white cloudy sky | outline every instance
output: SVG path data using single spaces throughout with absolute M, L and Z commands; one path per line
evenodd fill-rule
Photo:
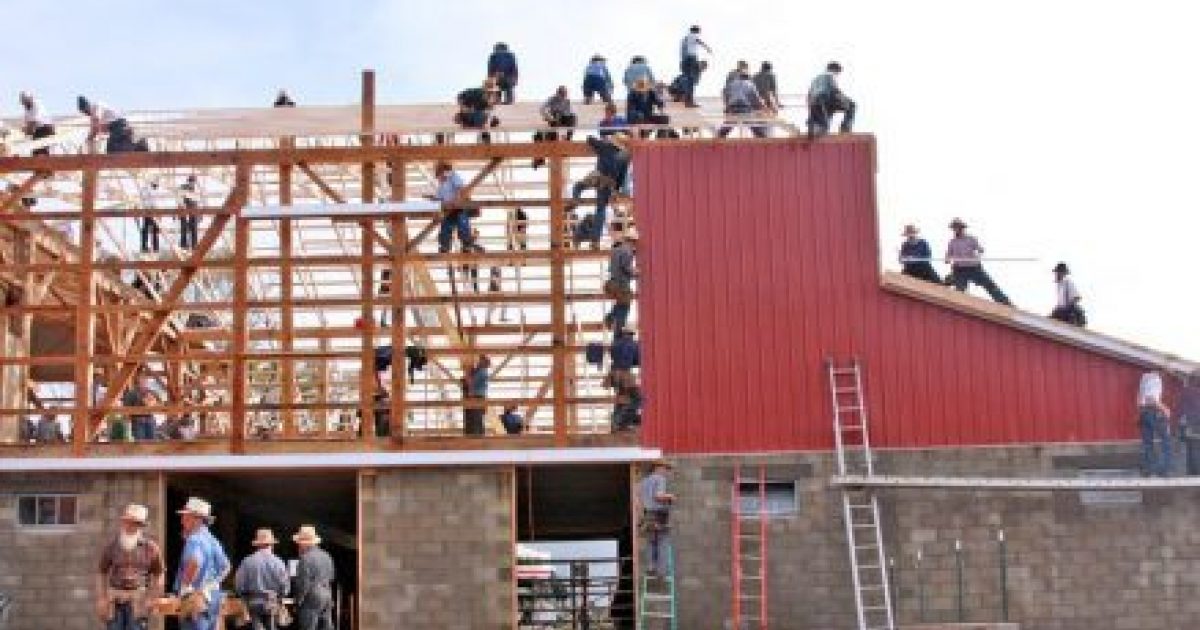
M 1200 55 L 1193 4 L 1179 0 L 1092 0 L 759 2 L 631 0 L 538 2 L 527 0 L 434 2 L 278 0 L 105 0 L 0 0 L 8 27 L 0 43 L 0 94 L 15 95 L 2 111 L 16 113 L 15 91 L 32 88 L 57 112 L 69 111 L 74 94 L 86 92 L 124 109 L 266 104 L 278 86 L 288 86 L 302 103 L 346 103 L 357 98 L 359 69 L 376 68 L 381 102 L 448 100 L 455 91 L 475 81 L 492 43 L 506 40 L 521 57 L 523 95 L 545 95 L 557 84 L 577 85 L 582 65 L 594 51 L 619 61 L 644 53 L 663 76 L 675 73 L 679 37 L 688 25 L 699 22 L 715 51 L 714 66 L 721 71 L 738 59 L 774 61 L 785 93 L 802 93 L 810 76 L 831 58 L 846 65 L 845 88 L 860 103 L 860 129 L 877 134 L 880 148 L 879 201 L 884 260 L 891 261 L 902 223 L 918 222 L 940 252 L 951 216 L 967 218 L 992 255 L 1037 258 L 1037 263 L 994 264 L 990 271 L 1020 306 L 1048 312 L 1054 298 L 1049 268 L 1060 259 L 1071 263 L 1095 328 L 1200 359 L 1200 341 L 1192 329 L 1198 300 L 1191 291 L 1189 244 L 1196 240 L 1195 187 L 1191 178 L 1200 107 L 1194 67 Z M 716 93 L 717 82 L 710 73 L 701 92 Z

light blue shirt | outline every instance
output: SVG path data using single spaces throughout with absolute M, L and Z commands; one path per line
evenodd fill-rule
M 238 568 L 235 579 L 235 589 L 238 594 L 247 595 L 273 593 L 279 597 L 286 595 L 290 586 L 286 567 L 281 559 L 272 552 L 270 548 L 264 547 L 244 559 Z
M 627 90 L 632 90 L 634 85 L 638 79 L 643 78 L 647 79 L 652 86 L 656 83 L 651 68 L 646 64 L 640 63 L 629 65 L 624 74 L 624 84 Z
M 207 582 L 215 582 L 230 570 L 230 562 L 220 544 L 206 526 L 201 525 L 188 536 L 181 557 L 181 561 L 175 580 L 175 589 L 177 593 L 183 586 L 183 569 L 190 561 L 194 561 L 198 568 L 192 583 L 187 585 L 199 591 Z
M 464 187 L 464 183 L 457 173 L 451 171 L 447 176 L 445 180 L 439 183 L 435 196 L 443 203 L 451 203 L 455 200 L 460 190 Z

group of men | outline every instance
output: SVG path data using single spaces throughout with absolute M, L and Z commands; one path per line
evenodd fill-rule
M 149 520 L 148 507 L 130 503 L 121 514 L 119 531 L 101 548 L 96 584 L 96 611 L 107 630 L 147 630 L 149 618 L 164 606 L 178 616 L 182 630 L 215 630 L 224 614 L 225 594 L 221 587 L 233 568 L 220 542 L 208 529 L 215 520 L 210 503 L 192 496 L 178 513 L 184 544 L 173 584 L 173 597 L 166 600 L 166 565 L 161 547 L 145 533 Z M 336 576 L 330 555 L 319 547 L 321 540 L 313 526 L 305 525 L 292 537 L 300 552 L 293 579 L 283 561 L 272 550 L 278 542 L 270 529 L 258 529 L 252 543 L 256 551 L 245 558 L 234 573 L 233 591 L 242 601 L 245 610 L 238 625 L 258 630 L 273 630 L 290 622 L 284 598 L 292 594 L 297 630 L 333 630 L 331 585 Z
M 1006 305 L 1012 305 L 1008 298 L 983 267 L 982 256 L 984 249 L 976 237 L 967 233 L 967 223 L 956 217 L 949 226 L 955 236 L 948 243 L 944 261 L 951 266 L 951 271 L 943 280 L 932 265 L 932 250 L 915 225 L 907 225 L 902 234 L 905 239 L 900 248 L 899 259 L 903 274 L 936 284 L 946 284 L 961 292 L 966 290 L 971 283 L 984 289 L 995 302 Z M 1066 262 L 1059 262 L 1053 267 L 1056 301 L 1050 317 L 1063 322 L 1081 327 L 1087 324 L 1086 314 L 1082 306 L 1082 297 L 1070 275 L 1070 270 Z

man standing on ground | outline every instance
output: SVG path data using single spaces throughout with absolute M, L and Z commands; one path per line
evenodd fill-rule
M 1156 475 L 1165 477 L 1169 475 L 1172 465 L 1172 448 L 1169 423 L 1170 410 L 1163 401 L 1163 384 L 1161 375 L 1156 369 L 1143 374 L 1140 381 L 1137 400 L 1142 441 L 1141 465 L 1143 476 Z M 1155 453 L 1155 439 L 1160 442 L 1161 456 Z
M 97 611 L 107 630 L 147 630 L 151 604 L 164 593 L 165 567 L 160 546 L 143 533 L 148 521 L 148 510 L 144 505 L 130 504 L 124 510 L 120 518 L 120 531 L 104 548 L 100 559 L 97 583 Z
M 273 546 L 278 543 L 271 529 L 258 529 L 252 544 L 256 551 L 242 560 L 235 575 L 235 591 L 246 605 L 252 630 L 276 630 L 276 616 L 290 587 L 288 572 L 282 560 L 273 553 Z
M 667 478 L 671 466 L 666 460 L 660 460 L 654 463 L 650 474 L 639 483 L 639 498 L 642 508 L 643 531 L 647 534 L 647 574 L 661 578 L 665 573 L 669 543 L 670 511 L 675 501 L 675 495 L 668 493 Z
M 1181 437 L 1186 447 L 1186 469 L 1189 476 L 1200 475 L 1200 367 L 1188 372 L 1182 372 L 1181 377 L 1181 389 L 1177 409 Z
M 489 372 L 491 365 L 490 358 L 486 355 L 480 354 L 474 366 L 467 373 L 465 381 L 464 435 L 471 436 L 480 436 L 484 435 L 485 402 L 487 395 L 490 377 Z
M 848 133 L 852 131 L 853 123 L 857 105 L 841 91 L 837 81 L 842 71 L 841 65 L 837 62 L 830 62 L 826 68 L 826 72 L 817 76 L 811 84 L 808 97 L 809 116 L 807 122 L 809 139 L 829 133 L 832 115 L 840 111 L 843 115 L 839 133 Z
M 209 526 L 214 520 L 210 504 L 199 498 L 193 497 L 188 499 L 184 508 L 178 511 L 185 542 L 174 584 L 175 590 L 180 595 L 180 630 L 216 630 L 220 624 L 220 612 L 224 596 L 219 586 L 231 569 L 230 562 L 221 545 L 209 530 Z
M 698 85 L 702 71 L 700 56 L 701 47 L 711 55 L 713 50 L 700 38 L 701 29 L 697 24 L 690 28 L 688 33 L 683 39 L 681 45 L 681 72 L 688 78 L 685 95 L 685 106 L 690 107 L 700 107 L 695 101 L 695 91 Z
M 983 288 L 995 302 L 1006 305 L 1012 305 L 1007 297 L 994 282 L 982 266 L 980 257 L 984 250 L 977 239 L 965 232 L 967 225 L 960 218 L 955 218 L 949 225 L 955 235 L 947 245 L 946 260 L 951 266 L 951 278 L 956 291 L 965 292 L 969 284 L 975 284 Z
M 503 96 L 503 104 L 510 105 L 515 102 L 515 90 L 518 80 L 518 68 L 516 56 L 505 43 L 501 42 L 495 45 L 492 53 L 489 57 L 487 67 L 488 76 L 496 79 L 499 88 Z
M 336 576 L 332 559 L 328 553 L 319 547 L 321 540 L 317 534 L 314 526 L 304 524 L 292 538 L 300 549 L 300 559 L 297 567 L 295 601 L 297 630 L 333 630 L 332 610 L 333 604 L 331 585 Z
M 1080 305 L 1081 297 L 1071 278 L 1069 270 L 1065 263 L 1059 262 L 1053 269 L 1056 285 L 1056 305 L 1051 314 L 1051 318 L 1070 324 L 1082 327 L 1086 324 L 1086 318 L 1083 310 Z
M 943 283 L 932 265 L 932 254 L 931 249 L 927 241 L 919 237 L 919 229 L 914 225 L 910 224 L 905 227 L 902 235 L 906 238 L 900 249 L 899 260 L 902 266 L 902 274 L 936 284 Z

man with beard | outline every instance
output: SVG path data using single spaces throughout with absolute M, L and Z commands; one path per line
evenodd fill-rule
M 104 548 L 101 555 L 97 583 L 97 611 L 107 630 L 146 630 L 150 604 L 164 592 L 165 570 L 160 546 L 143 534 L 148 518 L 148 509 L 143 505 L 129 504 L 120 517 L 121 524 L 120 531 Z

